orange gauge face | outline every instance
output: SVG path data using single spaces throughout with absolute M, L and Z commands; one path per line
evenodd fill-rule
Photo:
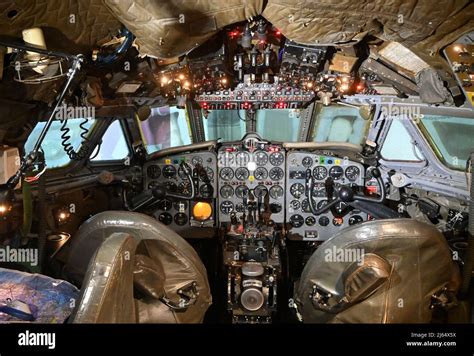
M 194 205 L 193 210 L 193 216 L 195 220 L 202 221 L 208 220 L 212 215 L 212 205 L 206 202 L 199 202 Z

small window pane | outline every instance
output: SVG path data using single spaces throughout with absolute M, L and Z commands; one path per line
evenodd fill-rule
M 316 118 L 316 122 L 310 139 L 315 142 L 344 142 L 356 144 L 362 144 L 365 140 L 370 121 L 363 118 L 360 114 L 358 108 L 349 107 L 341 105 L 333 105 L 329 106 L 321 106 Z
M 467 161 L 471 152 L 474 151 L 474 118 L 469 118 L 449 116 L 424 115 L 421 119 L 421 126 L 431 146 L 436 153 L 448 167 L 459 170 L 465 170 Z
M 381 154 L 383 158 L 387 160 L 406 161 L 421 161 L 423 156 L 419 150 L 414 144 L 410 135 L 403 124 L 400 119 L 393 119 L 390 127 L 382 147 Z
M 41 146 L 45 156 L 47 168 L 56 168 L 65 166 L 70 163 L 70 159 L 64 149 L 61 143 L 62 132 L 60 129 L 62 125 L 60 121 L 53 121 L 51 126 L 46 135 Z M 66 127 L 70 130 L 68 134 L 70 137 L 69 141 L 76 152 L 77 152 L 80 147 L 82 140 L 81 135 L 83 131 L 80 126 L 82 122 L 85 122 L 82 126 L 89 131 L 95 122 L 95 119 L 87 119 L 79 118 L 77 119 L 67 119 Z M 45 122 L 39 122 L 35 127 L 29 136 L 25 144 L 25 151 L 27 155 L 33 148 L 40 133 L 45 125 Z
M 150 154 L 166 148 L 192 144 L 191 133 L 186 110 L 175 107 L 163 106 L 165 107 L 160 107 L 152 108 L 150 117 L 143 121 L 139 121 L 139 124 L 143 141 L 147 151 Z
M 270 110 L 257 110 L 257 133 L 264 139 L 283 142 L 293 142 L 298 141 L 298 138 L 300 126 L 300 111 L 295 109 L 274 109 Z
M 224 142 L 240 140 L 244 136 L 246 131 L 245 110 L 212 110 L 208 112 L 207 117 L 203 116 L 203 123 L 206 140 L 215 140 L 220 139 Z
M 102 142 L 99 147 L 98 145 L 95 149 L 91 156 L 93 161 L 100 161 L 123 160 L 128 156 L 129 152 L 125 136 L 119 121 L 117 119 L 109 126 L 102 138 Z M 97 154 L 97 149 L 99 151 Z

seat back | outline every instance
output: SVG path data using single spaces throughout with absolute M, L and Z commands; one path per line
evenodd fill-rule
M 69 258 L 65 270 L 68 279 L 83 287 L 87 284 L 86 271 L 95 253 L 110 236 L 115 233 L 125 233 L 133 237 L 135 248 L 130 251 L 134 273 L 135 306 L 136 322 L 161 323 L 165 322 L 182 323 L 195 323 L 202 322 L 204 315 L 212 301 L 206 270 L 195 250 L 181 237 L 172 230 L 145 214 L 120 211 L 109 211 L 95 215 L 84 223 L 71 241 Z M 183 310 L 172 307 L 182 305 L 190 294 L 193 294 L 192 303 Z
M 134 260 L 130 253 L 136 249 L 136 242 L 131 235 L 123 233 L 115 233 L 106 238 L 92 258 L 85 276 L 78 304 L 70 318 L 73 323 L 136 323 L 135 306 L 133 295 L 133 280 Z
M 314 323 L 427 323 L 432 321 L 434 296 L 456 295 L 460 282 L 460 274 L 445 238 L 434 226 L 411 219 L 388 219 L 363 223 L 344 230 L 322 244 L 310 258 L 304 269 L 295 294 L 296 303 L 305 322 Z

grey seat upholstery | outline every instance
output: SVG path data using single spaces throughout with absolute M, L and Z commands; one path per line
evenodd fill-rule
M 132 238 L 133 243 L 127 243 L 128 249 L 124 251 L 121 245 L 115 245 L 117 253 L 123 253 L 129 259 L 117 258 L 121 265 L 108 261 L 114 268 L 122 271 L 125 282 L 117 280 L 116 288 L 125 288 L 123 294 L 128 296 L 130 287 L 135 292 L 132 296 L 134 307 L 133 321 L 141 323 L 195 323 L 202 322 L 204 315 L 212 300 L 206 270 L 195 250 L 186 241 L 173 231 L 147 215 L 120 211 L 109 211 L 95 215 L 83 224 L 72 241 L 69 258 L 65 270 L 68 279 L 80 286 L 83 294 L 91 283 L 91 274 L 103 261 L 97 260 L 99 252 L 109 245 L 102 245 L 117 233 L 126 234 Z M 178 311 L 170 307 L 183 302 L 183 291 L 189 288 L 196 291 L 192 304 L 183 310 Z M 117 316 L 109 316 L 96 321 L 100 322 L 116 322 L 124 320 Z M 109 252 L 108 257 L 113 260 L 113 254 Z M 81 321 L 76 318 L 72 321 Z
M 441 233 L 431 225 L 411 219 L 389 219 L 363 223 L 344 230 L 322 244 L 310 258 L 304 269 L 296 291 L 295 299 L 304 322 L 311 323 L 428 323 L 432 321 L 433 313 L 432 305 L 439 299 L 449 301 L 457 293 L 460 282 L 460 274 L 447 243 Z

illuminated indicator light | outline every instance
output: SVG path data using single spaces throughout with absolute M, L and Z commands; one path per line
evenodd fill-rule
M 328 159 L 327 162 L 327 164 L 332 164 L 333 162 L 333 160 L 332 159 Z
M 198 202 L 194 205 L 193 210 L 193 216 L 195 220 L 202 221 L 208 220 L 212 215 L 212 207 L 209 203 L 205 202 Z
M 248 162 L 247 167 L 248 170 L 251 171 L 255 171 L 257 167 L 256 162 L 250 161 L 252 162 Z
M 341 161 L 338 159 L 336 159 L 335 162 L 336 165 L 340 165 Z
M 367 186 L 366 188 L 366 192 L 370 194 L 377 193 L 378 191 L 378 190 L 377 186 Z
M 320 157 L 319 161 L 321 165 L 322 164 L 325 164 L 325 157 Z
M 180 74 L 178 78 L 180 79 L 178 80 L 182 80 L 186 77 L 182 74 Z
M 163 85 L 168 83 L 168 78 L 166 76 L 162 76 L 164 77 L 161 77 L 161 84 Z
M 455 52 L 461 52 L 462 50 L 461 46 L 457 45 L 455 46 L 453 47 L 455 48 L 453 48 Z
M 281 31 L 278 30 L 274 33 L 277 35 L 281 35 Z
M 255 178 L 253 177 L 255 176 L 251 175 L 249 177 L 249 181 L 252 182 L 253 182 Z
M 364 85 L 360 84 L 358 84 L 356 88 L 357 88 L 358 91 L 360 91 L 364 89 Z
M 190 82 L 186 81 L 184 84 L 185 87 L 189 87 L 190 86 Z
M 10 207 L 4 204 L 1 204 L 0 207 L 0 215 L 3 215 L 7 213 L 8 211 L 9 213 Z
M 169 159 L 165 159 L 165 164 L 169 165 L 170 163 L 171 165 L 171 160 Z
M 227 78 L 222 78 L 221 81 L 222 84 L 226 84 L 227 82 Z
M 340 88 L 342 92 L 343 91 L 347 91 L 349 89 L 349 85 L 347 84 L 342 84 Z

